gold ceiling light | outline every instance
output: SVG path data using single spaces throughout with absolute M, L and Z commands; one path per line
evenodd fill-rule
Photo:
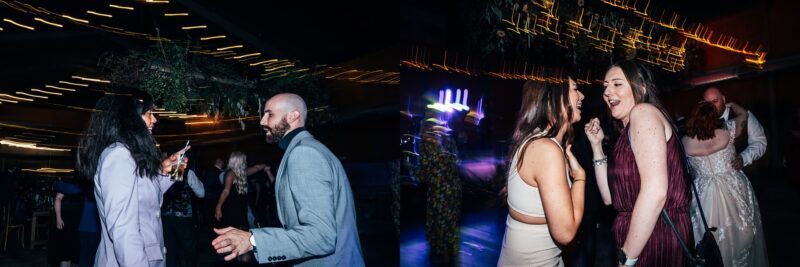
M 202 41 L 204 41 L 216 39 L 223 39 L 227 37 L 224 35 L 216 35 L 218 36 L 213 36 L 203 37 L 199 39 Z
M 104 83 L 108 84 L 112 83 L 108 80 L 105 80 L 93 78 L 89 78 L 80 76 L 71 76 L 71 78 L 86 81 L 90 81 L 100 83 Z
M 35 30 L 35 28 L 31 26 L 25 25 L 14 21 L 10 19 L 5 18 L 2 20 L 13 25 L 30 30 Z
M 62 28 L 63 28 L 63 25 L 57 23 L 51 22 L 37 17 L 33 19 L 36 21 L 38 21 L 42 23 L 50 25 L 55 27 Z
M 220 51 L 228 50 L 232 49 L 243 48 L 243 45 L 235 45 L 231 46 L 218 48 L 215 50 Z
M 75 83 L 64 81 L 59 81 L 59 83 L 64 84 L 72 85 L 74 86 L 87 87 L 90 85 L 86 84 Z
M 35 143 L 22 142 L 18 142 L 5 139 L 1 139 L 3 140 L 0 140 L 0 144 L 14 147 L 32 149 L 36 150 L 55 151 L 61 151 L 63 152 L 70 151 L 70 149 L 56 148 L 53 147 L 39 146 Z
M 52 95 L 56 95 L 61 96 L 62 94 L 62 93 L 46 91 L 44 90 L 33 88 L 32 87 L 31 91 L 36 92 Z
M 48 99 L 48 97 L 47 96 L 43 96 L 31 94 L 23 92 L 17 91 L 16 94 L 23 95 L 36 98 L 44 99 Z
M 198 25 L 196 26 L 187 26 L 181 27 L 181 29 L 185 30 L 200 29 L 204 29 L 208 27 L 205 25 Z
M 114 17 L 110 14 L 107 14 L 94 11 L 90 10 L 87 10 L 86 13 L 98 16 L 107 17 L 107 18 L 111 18 Z
M 15 96 L 7 94 L 0 94 L 0 97 L 5 97 L 6 99 L 10 99 L 14 100 L 23 101 L 31 102 L 34 100 L 32 99 L 20 97 Z M 6 100 L 4 99 L 0 99 L 1 100 Z
M 109 7 L 114 8 L 125 10 L 131 10 L 131 11 L 135 9 L 132 7 L 119 5 L 111 4 L 110 3 Z
M 61 87 L 49 85 L 45 85 L 46 88 L 48 88 L 60 90 L 73 92 L 77 90 L 74 89 Z
M 82 23 L 89 24 L 89 21 L 87 20 L 77 18 L 64 14 L 62 17 L 73 21 Z

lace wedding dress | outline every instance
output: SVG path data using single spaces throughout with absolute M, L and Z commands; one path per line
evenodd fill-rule
M 766 249 L 758 204 L 750 182 L 745 174 L 732 168 L 729 163 L 736 155 L 733 140 L 734 123 L 728 123 L 730 138 L 729 144 L 723 149 L 706 156 L 689 156 L 688 161 L 699 195 L 693 198 L 690 210 L 695 240 L 701 240 L 705 229 L 697 205 L 701 204 L 709 226 L 718 228 L 714 235 L 720 248 L 725 267 L 744 266 L 768 266 Z

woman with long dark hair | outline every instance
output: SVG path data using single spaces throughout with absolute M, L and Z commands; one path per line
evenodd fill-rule
M 91 179 L 100 219 L 101 229 L 101 240 L 95 259 L 95 266 L 165 266 L 164 256 L 162 226 L 159 212 L 163 193 L 173 184 L 168 175 L 177 161 L 180 151 L 163 160 L 160 157 L 159 149 L 151 132 L 156 120 L 152 112 L 154 105 L 150 95 L 145 95 L 140 99 L 123 95 L 106 95 L 97 101 L 94 112 L 79 143 L 77 159 L 77 169 L 84 178 Z
M 733 102 L 727 102 L 735 115 L 733 122 L 723 125 L 713 104 L 709 102 L 701 102 L 694 109 L 686 125 L 686 136 L 682 139 L 688 157 L 688 161 L 698 193 L 690 205 L 695 239 L 702 239 L 705 228 L 697 205 L 701 205 L 709 227 L 717 227 L 717 231 L 713 232 L 720 250 L 724 266 L 768 266 L 766 250 L 758 203 L 748 177 L 740 170 L 734 169 L 730 163 L 737 155 L 734 145 L 734 139 L 740 137 L 747 124 L 748 111 Z
M 611 116 L 621 123 L 621 133 L 613 149 L 610 162 L 601 148 L 604 134 L 596 117 L 584 126 L 593 151 L 595 173 L 602 199 L 606 205 L 613 205 L 618 212 L 613 227 L 619 264 L 627 266 L 683 266 L 688 261 L 672 229 L 658 218 L 662 209 L 666 210 L 684 240 L 693 245 L 689 212 L 690 191 L 685 178 L 684 154 L 679 139 L 677 129 L 658 100 L 652 74 L 644 65 L 634 61 L 621 61 L 611 66 L 605 76 L 603 98 L 610 110 Z
M 524 84 L 522 105 L 512 140 L 512 153 L 507 185 L 508 195 L 509 215 L 498 266 L 563 266 L 560 247 L 570 243 L 574 238 L 582 219 L 584 208 L 585 172 L 571 151 L 572 124 L 580 121 L 583 96 L 573 78 L 569 77 L 560 82 L 529 81 Z

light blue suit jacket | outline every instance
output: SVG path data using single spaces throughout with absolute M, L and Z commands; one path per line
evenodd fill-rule
M 256 245 L 256 257 L 259 263 L 290 261 L 297 266 L 334 266 L 359 267 L 364 265 L 356 223 L 356 216 L 353 198 L 348 179 L 341 164 L 333 153 L 306 131 L 301 131 L 291 141 L 282 159 L 276 180 L 276 198 L 278 214 L 284 228 L 262 228 L 252 229 Z
M 165 266 L 162 226 L 160 216 L 160 210 L 162 199 L 162 194 L 174 183 L 166 176 L 160 176 L 153 179 L 138 176 L 135 172 L 136 164 L 128 149 L 122 143 L 116 143 L 104 149 L 99 160 L 98 169 L 94 177 L 94 190 L 101 226 L 100 233 L 101 241 L 97 251 L 94 265 L 107 267 L 124 266 Z

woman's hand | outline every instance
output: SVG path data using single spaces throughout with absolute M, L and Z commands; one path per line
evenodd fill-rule
M 568 161 L 570 175 L 573 179 L 574 180 L 585 180 L 586 176 L 585 172 L 581 165 L 579 163 L 577 159 L 571 151 L 572 145 L 570 144 L 571 145 L 567 145 L 566 152 L 567 157 Z
M 217 206 L 215 210 L 215 214 L 214 217 L 218 220 L 216 221 L 221 221 L 222 214 L 221 207 Z
M 605 137 L 598 118 L 593 118 L 586 124 L 584 129 L 588 139 L 593 147 L 602 145 L 602 141 Z
M 191 148 L 191 146 L 187 146 L 186 148 L 178 151 L 166 158 L 162 160 L 161 167 L 161 172 L 163 175 L 167 175 L 171 172 L 173 171 L 173 166 L 174 168 L 177 164 L 176 163 L 180 157 L 180 155 Z M 189 159 L 185 156 L 182 160 L 181 164 L 187 164 Z
M 61 217 L 57 217 L 56 220 L 56 227 L 58 230 L 62 230 L 64 226 L 64 222 Z

